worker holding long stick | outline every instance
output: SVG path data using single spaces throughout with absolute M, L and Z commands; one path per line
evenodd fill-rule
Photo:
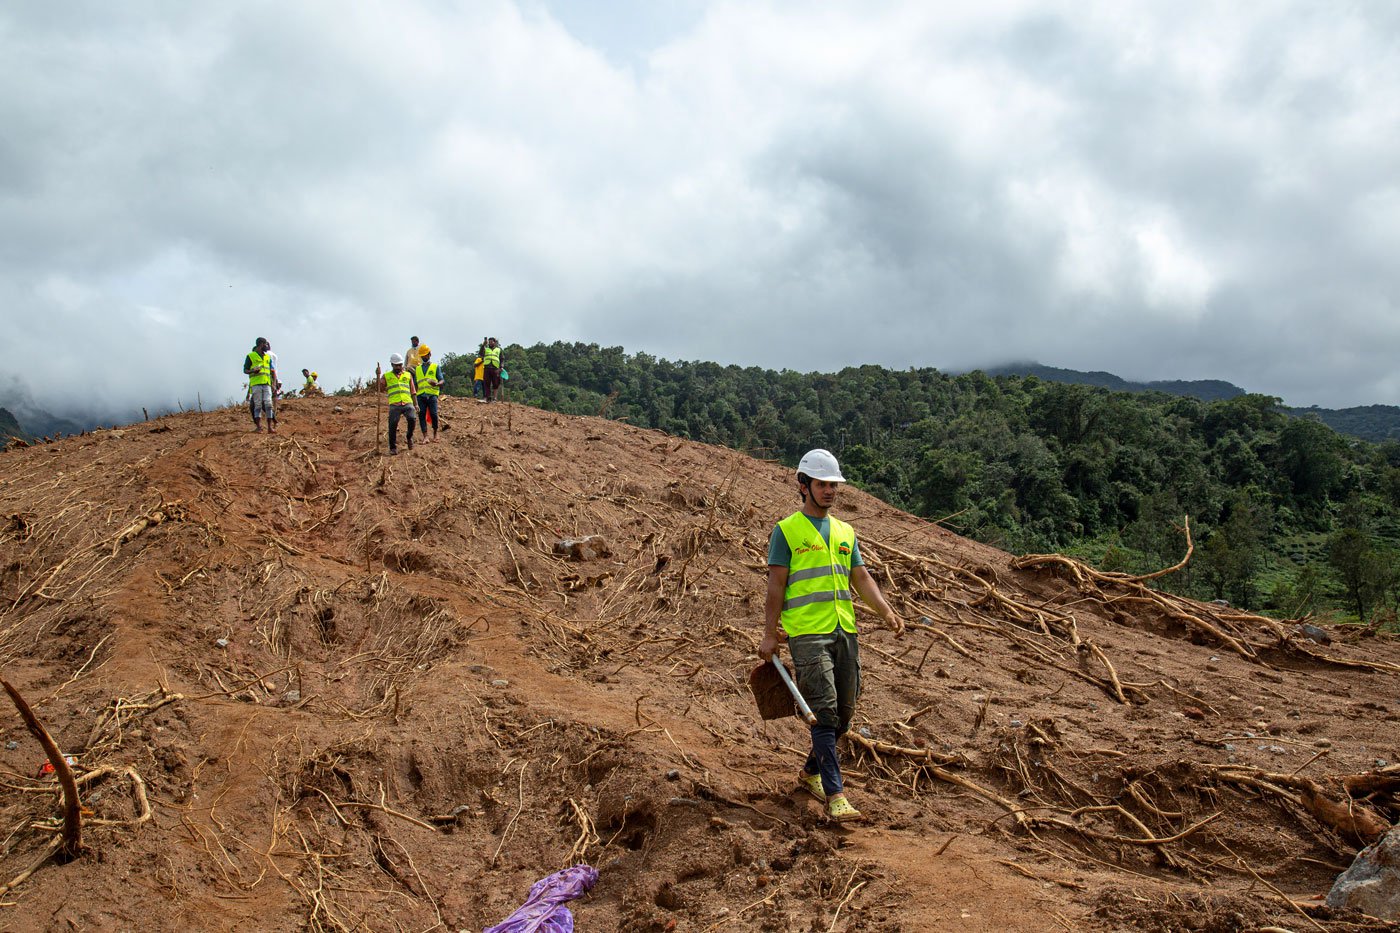
M 818 720 L 811 728 L 811 752 L 799 776 L 799 787 L 826 804 L 829 818 L 843 822 L 863 818 L 846 797 L 835 742 L 850 727 L 861 684 L 852 587 L 897 635 L 905 625 L 885 600 L 861 558 L 853 527 L 829 514 L 841 484 L 845 482 L 835 456 L 823 449 L 815 449 L 802 456 L 795 479 L 804 506 L 778 524 L 770 537 L 764 633 L 758 652 L 768 662 L 778 648 L 780 624 L 796 669 L 798 688 Z

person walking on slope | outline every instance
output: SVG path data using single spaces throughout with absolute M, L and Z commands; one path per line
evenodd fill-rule
M 484 395 L 484 357 L 486 346 L 486 340 L 483 340 L 473 363 L 474 368 L 473 373 L 473 396 L 477 399 L 482 399 Z
M 417 394 L 413 374 L 405 369 L 403 357 L 396 353 L 390 356 L 391 371 L 380 375 L 377 386 L 387 394 L 388 410 L 388 433 L 389 451 L 392 456 L 397 454 L 397 430 L 399 419 L 407 417 L 406 435 L 408 449 L 412 450 L 414 445 L 415 415 L 414 398 Z
M 485 397 L 487 402 L 493 402 L 500 393 L 501 381 L 500 375 L 501 363 L 501 351 L 496 337 L 489 337 L 482 353 Z
M 270 354 L 270 343 L 265 337 L 258 337 L 251 351 L 246 354 L 243 366 L 243 373 L 248 376 L 248 398 L 250 413 L 257 433 L 263 430 L 260 420 L 261 416 L 266 415 L 269 433 L 275 432 L 275 418 L 273 404 L 273 388 L 275 377 L 274 364 Z
M 884 598 L 861 558 L 853 527 L 829 514 L 843 480 L 836 458 L 826 449 L 813 449 L 800 458 L 796 479 L 803 507 L 777 524 L 770 538 L 763 638 L 758 649 L 761 659 L 769 662 L 778 648 L 780 623 L 796 669 L 797 686 L 818 720 L 811 728 L 811 752 L 799 776 L 800 788 L 826 804 L 829 817 L 840 822 L 862 818 L 845 796 L 835 741 L 849 729 L 861 685 L 852 587 L 897 635 L 905 626 Z
M 427 345 L 421 345 L 420 350 L 420 363 L 412 372 L 416 384 L 419 425 L 424 443 L 435 442 L 438 434 L 439 400 L 441 389 L 445 382 L 440 376 L 438 365 L 430 361 L 431 351 Z M 432 427 L 432 438 L 428 438 L 428 426 L 430 422 Z
M 408 372 L 412 373 L 419 364 L 423 349 L 420 345 L 419 336 L 411 336 L 411 345 L 406 352 L 404 356 L 405 367 Z

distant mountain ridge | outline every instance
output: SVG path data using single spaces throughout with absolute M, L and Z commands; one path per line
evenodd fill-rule
M 1031 362 L 1020 362 L 983 370 L 990 376 L 1034 376 L 1043 380 L 1061 383 L 1094 385 L 1117 391 L 1133 392 L 1156 391 L 1173 395 L 1197 398 L 1204 401 L 1226 400 L 1247 394 L 1246 390 L 1224 380 L 1172 380 L 1141 382 L 1126 380 L 1111 373 L 1099 371 L 1087 372 L 1053 367 Z
M 17 437 L 27 440 L 32 436 L 26 433 L 18 421 L 10 411 L 0 406 L 0 446 L 11 437 Z
M 1115 391 L 1134 392 L 1155 391 L 1207 401 L 1221 401 L 1248 394 L 1247 390 L 1223 380 L 1173 380 L 1136 382 L 1102 371 L 1087 372 L 1048 366 L 1031 362 L 1020 362 L 982 370 L 991 376 L 1033 376 L 1046 381 L 1097 386 Z M 1313 406 L 1297 408 L 1283 405 L 1283 410 L 1296 417 L 1315 417 L 1339 433 L 1377 443 L 1389 440 L 1400 440 L 1400 406 L 1375 404 L 1341 409 L 1330 409 Z

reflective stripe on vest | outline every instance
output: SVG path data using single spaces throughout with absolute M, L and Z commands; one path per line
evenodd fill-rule
M 494 366 L 499 369 L 501 356 L 501 347 L 491 348 L 488 347 L 483 353 L 484 366 Z
M 440 388 L 431 384 L 428 380 L 436 380 L 438 376 L 437 364 L 433 363 L 428 365 L 426 369 L 420 364 L 415 370 L 414 376 L 417 381 L 419 395 L 440 395 Z
M 856 632 L 854 608 L 850 591 L 851 560 L 855 544 L 855 534 L 852 526 L 830 516 L 829 546 L 807 516 L 799 511 L 785 519 L 778 526 L 790 548 L 791 558 L 780 620 L 788 635 L 826 634 L 834 631 L 838 624 L 847 631 Z
M 267 355 L 254 350 L 249 353 L 247 358 L 251 365 L 249 369 L 253 370 L 249 375 L 249 386 L 266 385 L 271 385 L 271 362 Z M 262 372 L 257 371 L 261 368 Z
M 390 371 L 384 374 L 387 393 L 387 400 L 389 404 L 412 404 L 411 381 L 412 377 L 406 372 L 400 375 Z

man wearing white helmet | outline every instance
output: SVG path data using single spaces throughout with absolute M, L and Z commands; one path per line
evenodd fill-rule
M 409 450 L 413 450 L 416 419 L 416 410 L 414 402 L 417 392 L 413 374 L 405 369 L 404 358 L 396 353 L 390 355 L 391 371 L 380 375 L 379 388 L 387 393 L 388 411 L 388 429 L 389 451 L 392 456 L 397 454 L 397 430 L 399 419 L 407 417 L 407 445 Z
M 780 623 L 796 668 L 798 688 L 818 719 L 811 728 L 812 750 L 799 776 L 800 788 L 826 804 L 828 816 L 837 821 L 859 820 L 862 816 L 845 797 L 835 740 L 849 729 L 861 684 L 852 587 L 897 635 L 903 631 L 903 623 L 884 598 L 861 558 L 853 527 L 828 514 L 844 481 L 836 458 L 826 449 L 813 449 L 800 459 L 796 479 L 803 507 L 777 524 L 770 538 L 764 634 L 758 653 L 767 662 L 778 648 Z

